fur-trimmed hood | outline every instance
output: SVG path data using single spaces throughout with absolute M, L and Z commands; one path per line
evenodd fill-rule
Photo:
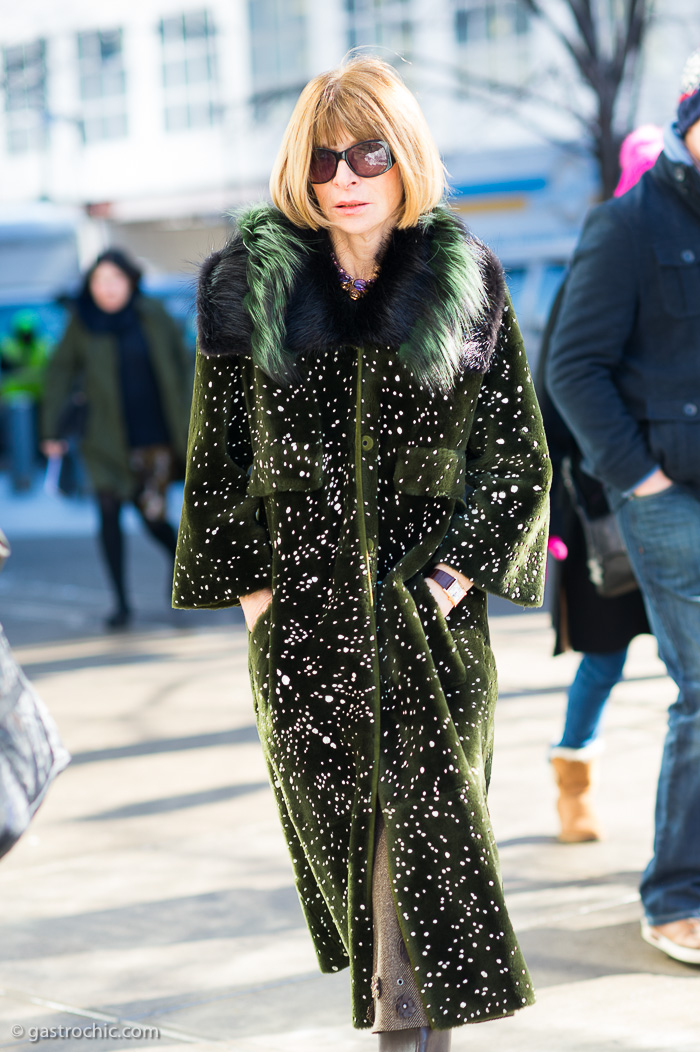
M 382 258 L 380 277 L 364 296 L 353 302 L 340 285 L 330 253 L 328 232 L 298 229 L 272 206 L 260 205 L 238 216 L 234 233 L 222 250 L 213 253 L 202 266 L 197 299 L 200 350 L 207 355 L 248 354 L 264 372 L 283 385 L 295 379 L 299 357 L 343 345 L 399 347 L 399 354 L 419 381 L 435 388 L 448 389 L 461 369 L 485 373 L 489 365 L 505 304 L 505 283 L 499 262 L 486 247 L 466 233 L 456 216 L 443 206 L 422 217 L 416 227 L 393 231 Z

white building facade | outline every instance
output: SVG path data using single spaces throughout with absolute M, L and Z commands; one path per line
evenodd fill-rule
M 575 224 L 590 200 L 590 179 L 576 197 L 582 155 L 575 149 L 581 129 L 558 103 L 584 99 L 562 48 L 541 23 L 529 17 L 519 0 L 141 0 L 137 1 L 28 0 L 3 14 L 0 48 L 4 102 L 0 111 L 0 204 L 15 206 L 41 199 L 82 208 L 102 222 L 105 237 L 129 246 L 148 262 L 168 271 L 184 269 L 219 239 L 225 211 L 265 196 L 268 176 L 288 115 L 303 84 L 315 73 L 337 65 L 350 48 L 371 44 L 390 59 L 409 57 L 399 68 L 418 95 L 459 192 L 456 201 L 475 227 L 497 238 L 500 223 L 510 222 L 537 197 L 537 188 L 547 192 L 553 237 L 564 221 Z M 681 64 L 694 43 L 700 44 L 700 11 L 696 0 L 658 0 L 656 22 L 647 42 L 644 78 L 638 87 L 637 120 L 663 122 L 674 110 Z M 533 86 L 548 102 L 532 102 L 488 90 L 491 81 Z M 549 0 L 556 17 L 567 18 L 564 0 Z

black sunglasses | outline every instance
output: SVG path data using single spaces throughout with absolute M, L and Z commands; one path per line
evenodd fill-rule
M 372 178 L 385 173 L 393 167 L 394 161 L 388 144 L 381 140 L 368 140 L 357 143 L 342 151 L 336 151 L 326 148 L 318 147 L 313 149 L 309 175 L 311 184 L 320 184 L 328 182 L 335 176 L 340 160 L 344 160 L 355 175 L 364 178 Z

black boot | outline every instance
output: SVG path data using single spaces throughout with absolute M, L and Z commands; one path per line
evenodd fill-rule
M 123 561 L 123 538 L 120 524 L 121 502 L 113 493 L 99 492 L 98 497 L 100 516 L 100 539 L 103 554 L 116 600 L 114 612 L 106 618 L 104 623 L 107 630 L 117 630 L 126 628 L 132 616 L 125 592 Z
M 131 610 L 127 607 L 118 607 L 113 613 L 106 618 L 104 623 L 107 630 L 119 630 L 128 627 L 131 620 Z
M 451 1045 L 451 1030 L 438 1031 L 427 1027 L 421 1027 L 392 1031 L 384 1031 L 379 1033 L 379 1052 L 449 1052 Z

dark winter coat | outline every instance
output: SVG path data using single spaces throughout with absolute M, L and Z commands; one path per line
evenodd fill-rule
M 74 312 L 61 341 L 49 362 L 42 413 L 42 434 L 47 439 L 59 438 L 61 418 L 76 382 L 86 397 L 87 412 L 81 448 L 94 490 L 114 493 L 125 501 L 134 496 L 137 483 L 129 463 L 130 452 L 122 403 L 117 336 L 113 332 L 91 332 Z M 162 409 L 175 456 L 183 461 L 186 453 L 192 371 L 191 362 L 176 323 L 157 300 L 139 295 L 135 302 L 158 387 Z
M 618 597 L 602 597 L 590 579 L 585 534 L 564 479 L 564 462 L 568 461 L 578 496 L 591 518 L 607 514 L 610 510 L 602 484 L 582 469 L 582 453 L 573 435 L 555 406 L 544 385 L 544 374 L 551 347 L 551 339 L 563 298 L 564 285 L 557 295 L 544 333 L 538 361 L 536 385 L 552 466 L 550 535 L 561 539 L 566 545 L 568 553 L 564 561 L 550 560 L 552 621 L 555 632 L 555 656 L 570 649 L 583 653 L 610 653 L 626 648 L 635 636 L 651 632 L 639 588 Z
M 541 603 L 549 468 L 540 418 L 521 340 L 496 260 L 445 210 L 437 210 L 411 230 L 393 232 L 377 283 L 357 302 L 340 289 L 326 234 L 295 229 L 277 211 L 262 206 L 243 217 L 228 245 L 204 264 L 199 295 L 200 339 L 174 592 L 176 607 L 213 607 L 235 604 L 243 594 L 271 585 L 272 606 L 255 624 L 250 637 L 250 668 L 258 726 L 310 931 L 323 971 L 351 967 L 355 1026 L 370 1025 L 373 927 L 371 881 L 377 806 L 384 814 L 391 872 L 402 933 L 432 1024 L 439 1029 L 511 1013 L 533 999 L 529 978 L 505 909 L 497 853 L 486 806 L 497 686 L 486 617 L 486 592 L 526 605 Z M 439 560 L 477 582 L 446 622 L 423 579 Z
M 686 485 L 700 495 L 700 173 L 690 166 L 674 163 L 662 153 L 654 167 L 628 192 L 595 208 L 587 219 L 571 269 L 550 356 L 547 379 L 550 392 L 584 452 L 587 470 L 610 488 L 615 502 L 660 466 L 672 480 Z

